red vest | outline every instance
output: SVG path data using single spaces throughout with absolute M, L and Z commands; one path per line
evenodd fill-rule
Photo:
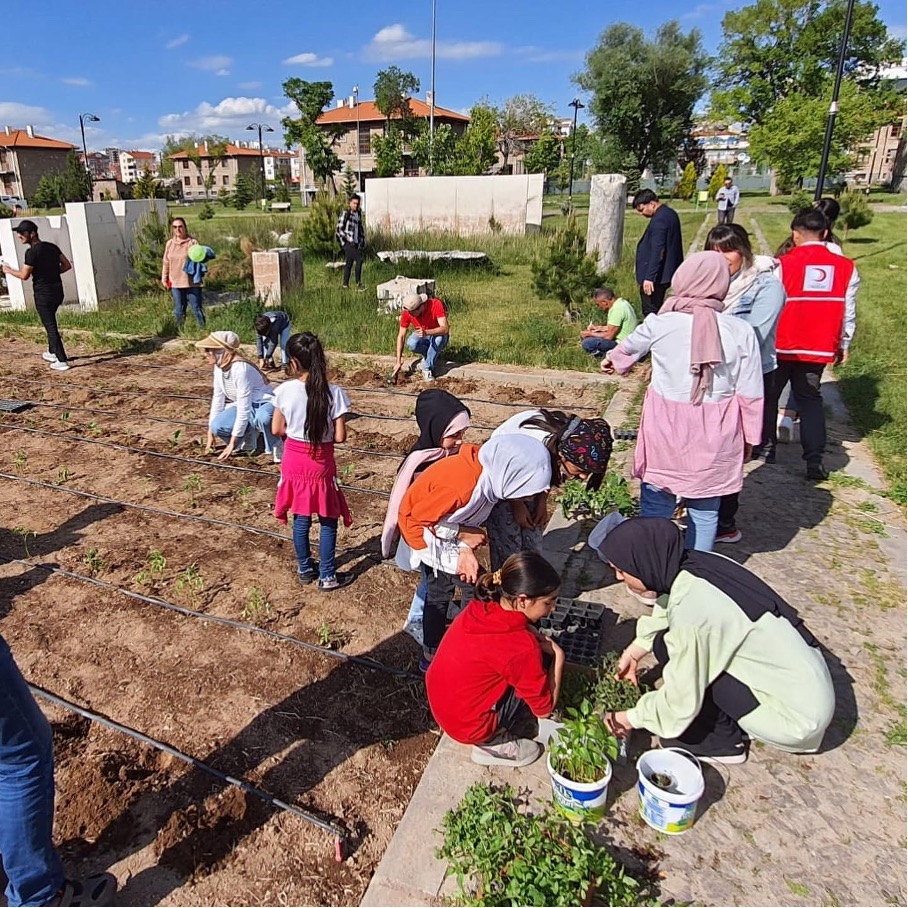
M 845 312 L 846 291 L 854 271 L 854 263 L 846 257 L 830 252 L 822 243 L 797 246 L 780 258 L 781 278 L 788 298 L 778 321 L 776 341 L 777 359 L 821 363 L 832 362 L 840 348 Z

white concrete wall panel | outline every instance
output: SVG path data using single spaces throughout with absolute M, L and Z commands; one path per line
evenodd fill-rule
M 40 239 L 55 243 L 70 261 L 74 261 L 74 254 L 70 239 L 67 219 L 60 214 L 55 216 L 33 217 L 27 218 L 37 225 Z M 24 265 L 24 257 L 27 247 L 20 242 L 14 228 L 23 218 L 0 219 L 0 257 L 18 270 Z M 34 307 L 34 295 L 32 281 L 21 281 L 15 278 L 7 278 L 11 304 L 14 310 L 23 310 Z M 75 268 L 62 275 L 65 303 L 73 303 L 79 300 Z

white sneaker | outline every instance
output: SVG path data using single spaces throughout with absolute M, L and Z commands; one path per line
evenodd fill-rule
M 430 382 L 434 381 L 434 376 L 431 370 L 427 369 L 422 369 L 422 377 L 425 382 Z
M 49 352 L 42 353 L 42 357 L 46 362 L 50 363 L 54 363 L 58 361 L 57 356 Z
M 406 623 L 403 629 L 403 631 L 412 637 L 417 642 L 419 646 L 423 646 L 424 641 L 423 634 L 423 622 L 420 620 Z
M 794 434 L 794 423 L 791 417 L 784 415 L 778 419 L 777 430 L 778 443 L 792 443 Z
M 273 463 L 277 464 L 281 463 L 284 445 L 284 441 L 276 441 L 273 446 L 272 451 L 272 457 Z
M 474 763 L 487 766 L 507 766 L 517 768 L 532 764 L 539 757 L 543 750 L 542 745 L 532 740 L 519 738 L 509 740 L 499 744 L 474 745 L 472 749 L 471 758 Z
M 50 363 L 50 369 L 58 371 L 66 371 L 70 369 L 69 363 L 56 360 Z

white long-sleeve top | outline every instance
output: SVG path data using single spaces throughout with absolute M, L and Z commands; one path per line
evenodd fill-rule
M 229 406 L 236 406 L 236 415 L 231 435 L 236 438 L 243 437 L 247 428 L 252 405 L 273 397 L 274 389 L 253 365 L 242 360 L 236 360 L 225 370 L 218 366 L 213 368 L 213 393 L 209 415 L 209 426 L 213 425 L 215 419 Z

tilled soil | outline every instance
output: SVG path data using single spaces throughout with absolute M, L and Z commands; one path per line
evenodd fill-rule
M 197 357 L 168 354 L 97 357 L 74 348 L 73 369 L 62 375 L 45 370 L 37 344 L 5 340 L 0 398 L 34 401 L 29 411 L 0 415 L 0 494 L 5 517 L 0 537 L 0 626 L 29 682 L 127 725 L 318 816 L 340 823 L 347 832 L 347 856 L 338 864 L 331 835 L 294 815 L 279 811 L 150 746 L 51 706 L 55 734 L 58 794 L 56 833 L 73 873 L 112 868 L 122 883 L 118 904 L 357 904 L 420 778 L 437 735 L 417 674 L 417 645 L 400 631 L 416 581 L 380 559 L 378 539 L 395 470 L 417 435 L 412 406 L 423 385 L 406 376 L 392 389 L 382 373 L 364 369 L 334 377 L 349 392 L 355 413 L 337 460 L 355 522 L 339 538 L 339 565 L 357 574 L 355 584 L 333 595 L 298 586 L 290 532 L 270 516 L 279 468 L 265 456 L 233 458 L 223 467 L 202 453 L 211 376 Z M 498 385 L 454 378 L 436 383 L 466 398 L 478 426 L 494 427 L 525 405 L 599 412 L 602 391 Z M 207 615 L 241 622 L 410 674 L 396 675 L 252 632 L 202 620 Z M 122 590 L 201 613 L 202 618 L 177 614 L 157 602 L 126 597 Z M 467 440 L 480 441 L 490 434 L 489 428 L 472 430 Z M 35 565 L 59 568 L 80 576 L 71 578 Z

